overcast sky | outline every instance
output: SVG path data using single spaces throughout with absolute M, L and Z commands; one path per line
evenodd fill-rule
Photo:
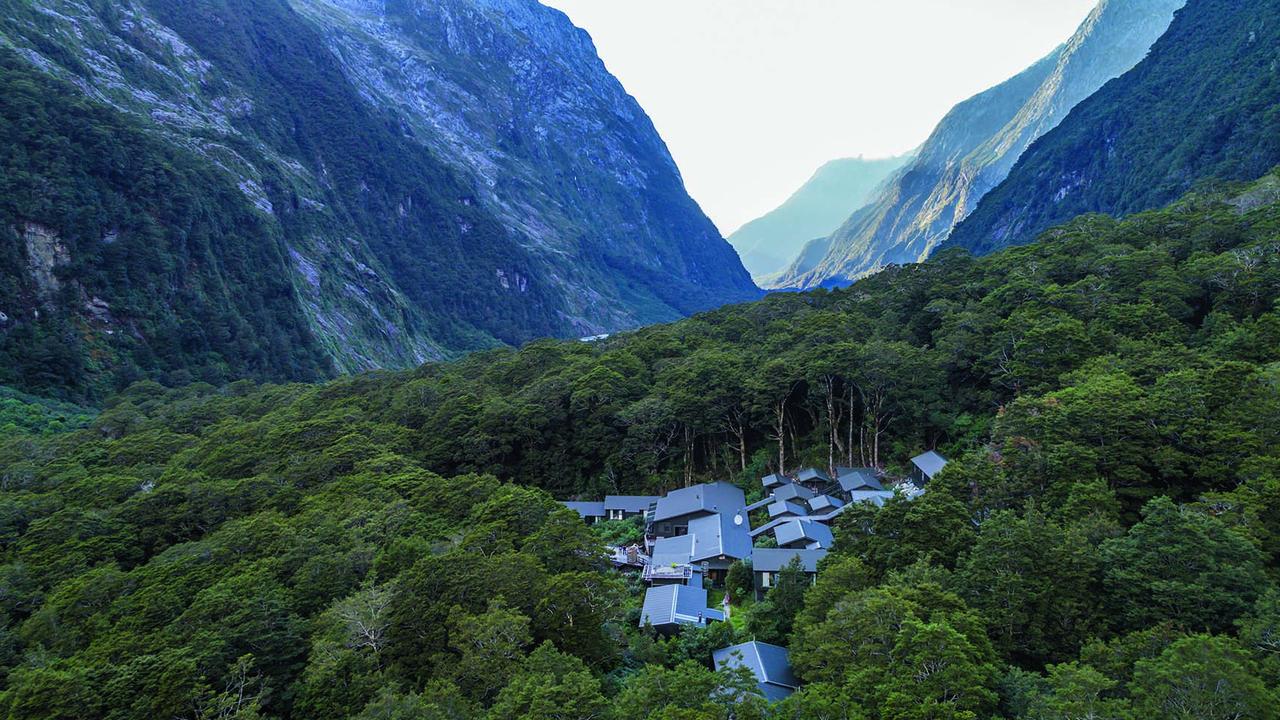
M 827 160 L 852 156 L 880 157 L 907 151 L 921 143 L 951 106 L 1021 71 L 1065 41 L 1089 12 L 1096 0 L 541 0 L 566 12 L 576 25 L 589 30 L 606 65 L 645 108 L 669 146 L 693 196 L 726 235 L 779 204 Z

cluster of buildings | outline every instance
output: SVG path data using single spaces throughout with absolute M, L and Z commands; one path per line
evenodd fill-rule
M 819 563 L 833 544 L 831 525 L 844 511 L 863 502 L 881 506 L 898 492 L 909 498 L 917 497 L 948 461 L 932 450 L 912 459 L 911 472 L 891 489 L 885 486 L 881 473 L 873 468 L 837 468 L 835 475 L 810 467 L 792 475 L 772 474 L 761 479 L 766 497 L 748 505 L 743 489 L 723 481 L 678 489 L 661 496 L 608 496 L 601 502 L 565 502 L 589 523 L 644 517 L 644 547 L 612 548 L 615 565 L 639 571 L 647 585 L 639 623 L 662 633 L 674 633 L 683 625 L 702 626 L 727 619 L 730 599 L 726 594 L 722 608 L 709 608 L 707 585 L 722 585 L 730 566 L 736 561 L 751 562 L 756 599 L 763 598 L 784 568 L 797 559 L 811 582 L 816 578 Z M 744 666 L 753 672 L 767 698 L 777 701 L 798 687 L 789 667 L 786 648 L 752 642 L 715 651 L 715 667 Z M 775 547 L 754 547 L 764 537 L 772 537 Z

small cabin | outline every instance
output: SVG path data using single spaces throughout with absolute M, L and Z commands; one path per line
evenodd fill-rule
M 916 487 L 923 488 L 943 469 L 948 462 L 946 458 L 935 451 L 929 451 L 911 459 L 911 468 L 908 478 Z
M 588 502 L 566 501 L 561 503 L 566 507 L 577 512 L 586 524 L 594 524 L 605 519 L 606 516 L 604 502 Z
M 776 582 L 778 574 L 794 560 L 799 559 L 803 570 L 812 584 L 816 580 L 818 563 L 828 554 L 826 549 L 808 550 L 800 550 L 777 548 L 756 548 L 752 560 L 752 567 L 754 575 L 755 595 L 757 600 L 762 600 Z
M 766 490 L 770 490 L 784 484 L 790 483 L 793 480 L 781 473 L 773 473 L 763 477 L 761 480 L 763 486 Z
M 610 495 L 605 497 L 603 508 L 606 520 L 622 520 L 645 515 L 651 507 L 660 499 L 656 496 L 630 496 Z
M 801 687 L 789 663 L 789 654 L 786 648 L 756 641 L 752 641 L 714 651 L 713 660 L 717 670 L 745 667 L 750 671 L 757 681 L 761 693 L 769 702 L 780 702 Z
M 796 549 L 829 549 L 833 543 L 833 537 L 830 527 L 812 518 L 798 518 L 793 520 L 786 521 L 774 528 L 775 538 L 779 548 Z
M 837 480 L 839 495 L 848 503 L 851 499 L 851 493 L 863 491 L 884 491 L 879 472 L 874 468 L 865 468 L 840 468 Z
M 807 468 L 800 471 L 796 474 L 795 482 L 815 493 L 819 493 L 826 492 L 835 483 L 829 474 L 822 470 L 814 468 Z
M 644 596 L 639 624 L 641 628 L 648 624 L 660 633 L 675 634 L 682 625 L 704 626 L 713 621 L 721 621 L 725 619 L 722 611 L 707 607 L 708 601 L 707 591 L 700 587 L 680 585 L 662 585 L 649 588 Z

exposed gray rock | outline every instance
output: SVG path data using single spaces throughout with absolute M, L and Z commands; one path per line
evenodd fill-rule
M 56 273 L 56 269 L 67 264 L 71 259 L 68 250 L 54 231 L 38 223 L 28 222 L 15 230 L 24 242 L 27 254 L 29 272 L 37 287 L 41 298 L 47 302 L 61 289 L 61 283 Z
M 536 0 L 299 0 L 189 4 L 168 0 L 32 0 L 0 20 L 0 46 L 13 48 L 34 67 L 71 83 L 93 100 L 142 119 L 158 137 L 208 160 L 267 218 L 264 241 L 279 244 L 281 264 L 312 333 L 341 370 L 406 366 L 468 350 L 550 334 L 572 337 L 662 321 L 759 294 L 736 255 L 686 192 L 674 161 L 641 108 L 606 70 L 587 34 Z M 448 167 L 448 172 L 377 178 L 383 168 L 341 168 L 305 132 L 332 109 L 350 110 L 370 143 L 405 148 L 404 167 Z M 329 88 L 302 88 L 272 63 L 306 63 Z M 457 293 L 433 293 L 443 272 L 471 279 Z M 413 184 L 425 177 L 438 180 L 449 200 Z M 336 85 L 328 108 L 311 106 Z M 42 288 L 57 280 L 46 272 Z
M 941 123 L 921 149 L 915 161 L 896 176 L 870 205 L 856 213 L 836 232 L 811 244 L 775 285 L 790 288 L 845 285 L 888 264 L 918 262 L 928 257 L 989 191 L 999 184 L 1031 143 L 1059 124 L 1069 111 L 1109 81 L 1135 66 L 1170 25 L 1174 14 L 1187 0 L 1102 0 L 1070 40 L 1039 63 L 1018 76 L 957 106 Z

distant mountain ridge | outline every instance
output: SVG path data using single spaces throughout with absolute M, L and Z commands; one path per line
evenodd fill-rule
M 1280 49 L 1280 4 L 1261 0 L 1190 0 L 1142 63 L 1079 105 L 1058 127 L 1031 146 L 1001 185 L 992 191 L 966 221 L 957 227 L 945 245 L 981 254 L 1030 241 L 1049 228 L 1083 213 L 1101 213 L 1122 216 L 1163 206 L 1205 179 L 1250 180 L 1260 177 L 1280 162 Z
M 1186 0 L 1102 0 L 1069 41 L 1032 67 L 1012 79 L 957 106 L 942 121 L 911 164 L 899 172 L 873 201 L 857 212 L 829 237 L 814 241 L 778 282 L 778 287 L 801 288 L 844 285 L 891 263 L 917 262 L 927 257 L 990 189 L 998 184 L 1031 142 L 1062 120 L 1070 109 L 1112 79 L 1133 67 L 1167 28 L 1175 12 Z
M 863 205 L 876 189 L 896 170 L 908 162 L 912 154 L 870 160 L 863 157 L 837 159 L 824 164 L 794 193 L 778 208 L 748 223 L 726 238 L 739 253 L 744 265 L 757 281 L 786 269 L 806 243 L 815 238 L 829 235 L 848 217 L 849 213 Z
M 216 383 L 236 378 L 301 379 L 379 367 L 401 367 L 504 343 L 616 331 L 760 296 L 733 250 L 686 192 L 676 165 L 642 109 L 604 68 L 587 34 L 536 0 L 233 0 L 186 2 L 178 0 L 40 0 L 10 4 L 0 23 L 0 45 L 18 102 L 7 106 L 3 139 L 19 151 L 5 157 L 9 191 L 0 218 L 0 383 L 75 396 L 140 377 L 184 373 Z M 124 150 L 157 173 L 178 170 L 172 194 L 116 172 L 113 153 Z M 38 346 L 71 370 L 40 375 Z M 42 148 L 67 147 L 78 163 L 60 166 Z M 53 205 L 36 197 L 41 186 L 63 188 Z

